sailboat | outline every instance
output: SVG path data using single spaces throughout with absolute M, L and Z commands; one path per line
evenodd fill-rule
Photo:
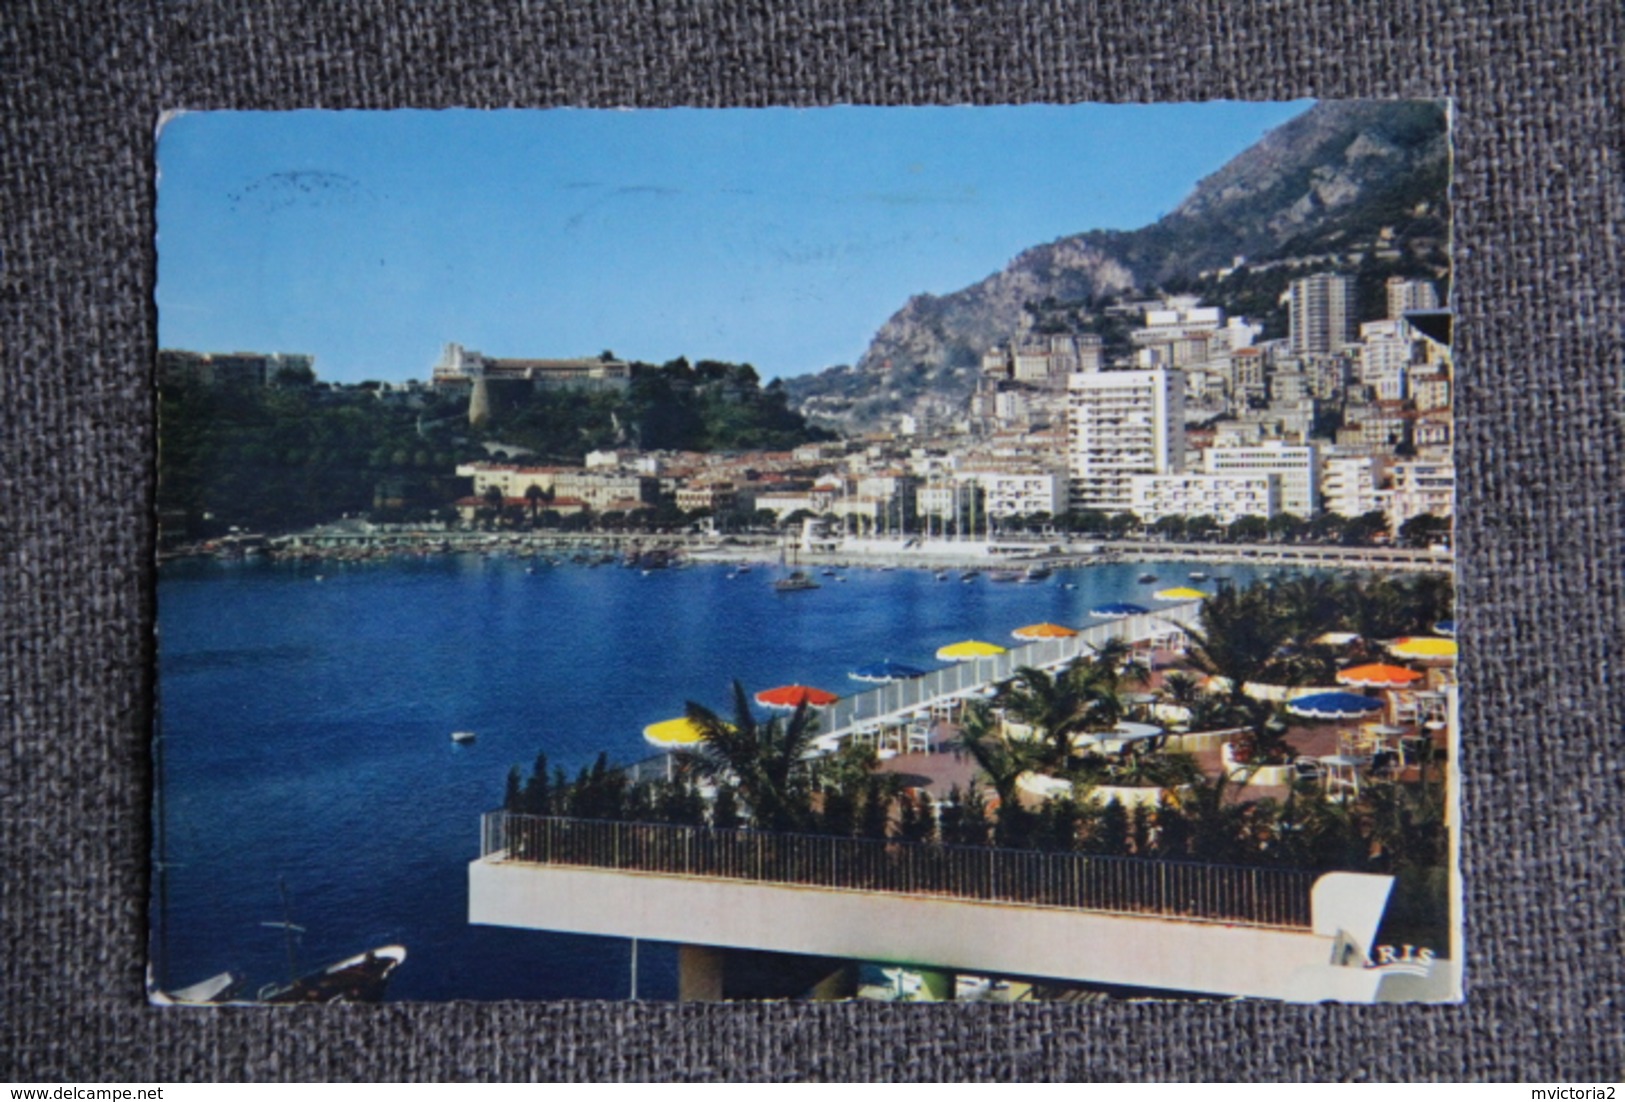
M 776 580 L 773 584 L 774 592 L 787 593 L 822 588 L 807 572 L 798 569 L 798 561 L 791 564 L 796 567 L 784 578 Z M 784 564 L 785 552 L 781 546 L 781 565 Z

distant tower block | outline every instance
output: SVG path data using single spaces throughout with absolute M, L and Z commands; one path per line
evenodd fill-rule
M 490 419 L 490 401 L 487 383 L 484 372 L 474 374 L 468 409 L 468 422 L 473 427 L 483 427 Z

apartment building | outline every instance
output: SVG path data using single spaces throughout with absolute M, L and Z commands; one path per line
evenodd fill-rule
M 1071 509 L 1130 510 L 1132 503 L 1131 479 L 1136 475 L 1177 473 L 1184 468 L 1183 372 L 1175 370 L 1076 372 L 1068 381 L 1068 458 Z
M 1204 472 L 1213 475 L 1245 475 L 1268 474 L 1276 476 L 1279 482 L 1279 510 L 1304 518 L 1313 517 L 1320 509 L 1318 452 L 1314 444 L 1291 444 L 1281 441 L 1269 441 L 1253 446 L 1216 445 L 1205 450 L 1202 455 Z
M 1136 475 L 1131 478 L 1131 511 L 1143 521 L 1152 522 L 1166 516 L 1211 516 L 1221 524 L 1228 524 L 1244 516 L 1272 517 L 1281 511 L 1281 479 L 1274 473 L 1241 474 L 1190 474 Z

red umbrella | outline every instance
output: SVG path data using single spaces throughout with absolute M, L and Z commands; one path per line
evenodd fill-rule
M 839 698 L 836 694 L 823 690 L 797 684 L 793 684 L 764 690 L 755 694 L 755 700 L 762 705 L 777 708 L 792 709 L 805 705 L 818 708 L 826 707 L 836 702 Z

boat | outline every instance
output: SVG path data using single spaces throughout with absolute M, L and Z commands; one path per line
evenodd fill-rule
M 949 576 L 947 572 L 943 571 L 940 571 L 935 574 L 935 580 L 939 582 L 945 582 L 949 580 Z
M 1149 573 L 1142 573 L 1137 579 L 1140 584 L 1150 584 L 1155 582 L 1159 579 L 1156 575 Z
M 1192 581 L 1202 581 L 1207 580 L 1209 576 L 1206 572 L 1200 571 L 1191 571 L 1188 576 Z
M 976 569 L 972 569 L 964 571 L 960 575 L 961 582 L 968 583 L 980 576 L 980 571 Z
M 454 743 L 463 744 L 473 743 L 477 737 L 475 732 L 466 730 L 454 731 L 451 735 L 451 739 Z
M 1030 566 L 1023 574 L 1020 579 L 1023 583 L 1034 583 L 1045 580 L 1052 576 L 1052 571 L 1049 567 L 1037 566 Z
M 219 1005 L 230 1002 L 235 996 L 241 984 L 240 979 L 230 972 L 223 972 L 192 985 L 171 991 L 166 991 L 156 988 L 152 980 L 152 972 L 149 965 L 148 974 L 149 1001 L 154 1005 L 173 1005 L 196 1006 Z
M 381 1003 L 392 972 L 406 959 L 406 949 L 399 945 L 386 945 L 342 960 L 300 977 L 285 985 L 267 984 L 260 989 L 255 1001 L 267 1004 Z
M 773 587 L 776 592 L 791 592 L 821 588 L 819 584 L 803 571 L 797 570 L 785 577 L 774 582 Z
M 1012 583 L 1017 581 L 1021 576 L 1017 571 L 1009 570 L 999 570 L 989 573 L 988 578 L 989 582 L 996 583 Z

